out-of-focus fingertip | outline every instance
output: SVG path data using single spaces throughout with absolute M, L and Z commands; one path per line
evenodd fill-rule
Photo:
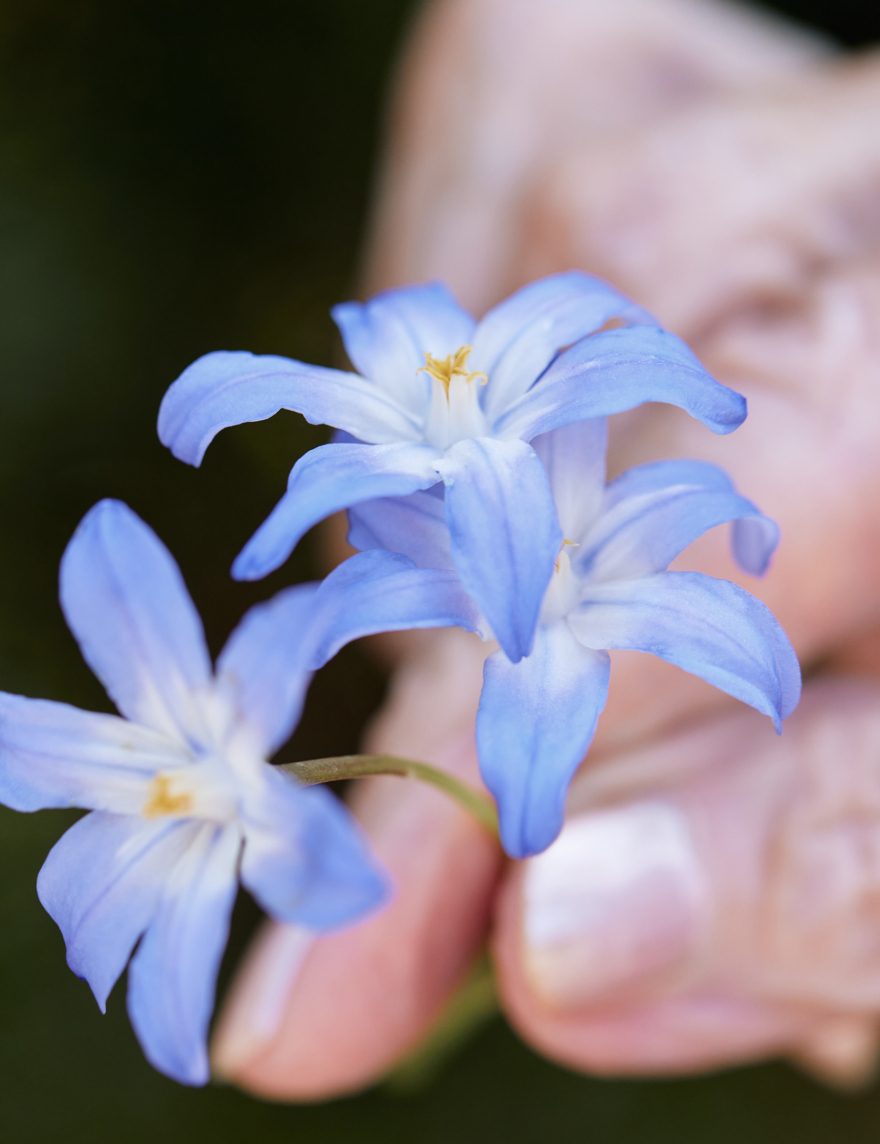
M 639 993 L 690 956 L 700 937 L 705 895 L 704 881 L 684 817 L 673 805 L 658 801 L 646 801 L 594 812 L 571 821 L 550 849 L 526 863 L 515 888 L 520 903 L 501 917 L 501 928 L 512 923 L 517 929 L 501 939 L 508 945 L 507 967 L 512 957 L 520 958 L 519 971 L 508 981 L 513 989 L 529 991 L 535 1003 L 556 1011 L 576 1011 L 581 1007 Z
M 811 1037 L 794 1052 L 793 1059 L 800 1067 L 824 1083 L 848 1091 L 864 1088 L 877 1077 L 880 1050 L 880 1032 L 876 1019 L 870 1016 L 855 1014 L 828 1018 Z
M 259 934 L 236 978 L 215 1030 L 211 1049 L 212 1071 L 215 1078 L 227 1082 L 235 1082 L 247 1077 L 250 1068 L 270 1047 L 281 1025 L 287 1000 L 304 961 L 315 939 L 311 933 L 298 927 L 269 923 Z

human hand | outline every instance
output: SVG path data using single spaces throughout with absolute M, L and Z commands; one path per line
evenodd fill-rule
M 459 2 L 429 9 L 406 66 L 368 272 L 371 287 L 439 276 L 478 311 L 529 277 L 577 265 L 609 278 L 692 343 L 714 373 L 749 396 L 751 419 L 723 445 L 668 411 L 629 414 L 612 445 L 613 466 L 674 454 L 718 460 L 783 529 L 783 546 L 760 594 L 782 621 L 812 678 L 782 738 L 700 682 L 633 654 L 618 655 L 609 703 L 586 770 L 573 790 L 567 829 L 546 855 L 505 870 L 485 833 L 434 793 L 384 778 L 361 788 L 355 804 L 398 888 L 390 908 L 347 933 L 310 942 L 300 932 L 269 927 L 248 962 L 218 1035 L 220 1071 L 259 1092 L 311 1099 L 360 1086 L 377 1077 L 423 1034 L 491 929 L 503 1004 L 523 1036 L 551 1057 L 599 1073 L 687 1071 L 781 1051 L 799 1057 L 831 1076 L 856 1077 L 874 1056 L 880 988 L 871 960 L 880 936 L 875 900 L 880 692 L 871 630 L 880 624 L 880 525 L 868 509 L 880 489 L 874 373 L 880 342 L 878 266 L 880 147 L 872 132 L 880 63 L 826 59 L 813 43 L 732 10 L 677 0 L 609 6 L 555 0 L 559 19 L 537 26 L 529 3 Z M 477 642 L 457 632 L 413 640 L 368 745 L 474 774 L 472 731 L 482 653 Z M 688 565 L 737 579 L 716 537 L 689 554 Z

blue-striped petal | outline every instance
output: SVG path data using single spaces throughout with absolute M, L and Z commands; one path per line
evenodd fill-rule
M 60 592 L 63 611 L 86 660 L 122 713 L 133 721 L 191 742 L 205 742 L 207 733 L 202 702 L 213 674 L 200 620 L 173 558 L 149 527 L 123 503 L 105 499 L 86 514 L 65 551 L 60 571 Z
M 532 443 L 547 472 L 560 524 L 565 538 L 579 545 L 601 511 L 605 487 L 605 469 L 607 438 L 607 424 L 604 417 L 572 423 L 536 438 Z
M 168 389 L 160 407 L 158 429 L 160 439 L 179 460 L 198 466 L 209 444 L 220 431 L 231 426 L 268 419 L 284 409 L 300 413 L 312 424 L 327 424 L 346 431 L 361 440 L 379 443 L 416 439 L 419 430 L 408 413 L 388 395 L 355 374 L 309 365 L 279 356 L 223 351 L 206 354 L 190 365 Z
M 694 573 L 666 573 L 629 581 L 586 586 L 582 604 L 567 618 L 579 640 L 587 648 L 640 650 L 655 655 L 695 675 L 769 716 L 778 730 L 799 701 L 801 681 L 798 660 L 784 632 L 767 607 L 734 583 Z
M 299 721 L 306 692 L 311 679 L 314 654 L 316 584 L 305 584 L 288 589 L 249 610 L 227 642 L 217 661 L 217 690 L 230 714 L 230 735 L 245 735 L 250 748 L 258 757 L 268 757 L 286 741 Z
M 479 324 L 473 343 L 472 369 L 486 371 L 490 381 L 485 393 L 485 407 L 490 417 L 498 417 L 514 401 L 527 391 L 560 351 L 594 333 L 611 320 L 657 325 L 647 312 L 604 282 L 580 271 L 570 271 L 544 278 L 522 288 L 488 312 Z
M 358 550 L 382 549 L 409 557 L 418 567 L 451 570 L 454 566 L 450 545 L 444 498 L 433 490 L 414 493 L 406 497 L 377 499 L 352 506 L 349 512 L 349 543 Z
M 129 810 L 140 804 L 149 781 L 158 770 L 168 771 L 186 761 L 178 745 L 161 733 L 133 724 L 116 716 L 82 711 L 66 704 L 0 693 L 0 802 L 20 812 L 56 807 L 73 807 Z
M 300 539 L 312 526 L 333 513 L 361 501 L 387 496 L 405 495 L 437 483 L 436 452 L 430 448 L 408 445 L 329 444 L 314 449 L 301 458 L 293 468 L 285 494 L 236 559 L 232 574 L 239 579 L 259 579 L 280 566 L 288 557 Z
M 675 494 L 675 486 L 689 486 L 695 490 L 717 494 L 719 498 L 726 493 L 738 496 L 732 480 L 724 470 L 711 463 L 693 460 L 668 460 L 647 463 L 628 470 L 616 477 L 606 488 L 603 507 L 608 514 L 624 501 L 657 495 L 665 489 L 670 495 Z M 729 519 L 733 520 L 732 537 L 732 550 L 737 561 L 744 570 L 755 575 L 763 575 L 766 571 L 779 539 L 778 525 L 755 509 L 753 513 L 747 509 L 740 518 L 734 513 Z
M 714 380 L 680 339 L 664 331 L 646 326 L 605 331 L 578 343 L 557 358 L 538 383 L 503 414 L 496 423 L 495 430 L 500 437 L 518 437 L 526 440 L 573 422 L 629 410 L 647 402 L 660 402 L 680 407 L 717 433 L 730 433 L 745 420 L 747 409 L 744 397 Z
M 196 827 L 182 821 L 166 819 L 147 821 L 139 817 L 95 812 L 79 820 L 54 846 L 40 872 L 37 883 L 39 900 L 63 933 L 70 969 L 88 982 L 103 1012 L 109 993 L 125 967 L 134 946 L 153 919 L 167 876 L 193 839 Z
M 345 645 L 356 639 L 385 632 L 442 627 L 459 627 L 478 632 L 481 626 L 479 611 L 464 588 L 455 570 L 418 569 L 408 558 L 382 550 L 374 550 L 355 555 L 336 568 L 322 584 L 315 601 L 314 616 L 314 667 L 322 666 Z
M 622 499 L 600 519 L 575 557 L 580 572 L 594 580 L 631 579 L 662 571 L 689 545 L 709 529 L 733 521 L 742 525 L 736 537 L 735 554 L 746 571 L 759 575 L 766 571 L 779 539 L 779 527 L 760 512 L 754 504 L 733 491 L 678 485 L 657 488 L 654 492 Z
M 733 481 L 722 468 L 709 462 L 686 459 L 672 459 L 645 463 L 626 470 L 610 481 L 606 487 L 603 506 L 607 511 L 624 499 L 652 493 L 662 486 L 689 485 L 716 491 L 730 491 L 734 489 Z
M 241 869 L 242 881 L 267 912 L 276 919 L 320 930 L 333 929 L 351 922 L 379 906 L 387 895 L 387 883 L 376 867 L 360 830 L 345 807 L 325 788 L 302 788 L 288 775 L 266 768 L 261 778 L 259 794 L 253 793 L 245 811 L 245 841 Z
M 238 826 L 222 827 L 206 824 L 196 827 L 194 836 L 166 879 L 156 913 L 129 967 L 128 1013 L 147 1059 L 159 1070 L 184 1084 L 201 1085 L 209 1079 L 207 1033 L 214 1002 L 217 973 L 228 935 L 230 916 L 237 889 L 237 870 L 242 838 Z
M 522 858 L 542 851 L 555 839 L 562 827 L 568 787 L 589 746 L 607 695 L 610 658 L 603 652 L 582 648 L 564 621 L 538 629 L 532 653 L 514 665 L 498 652 L 487 661 L 477 721 L 477 740 L 481 774 L 498 803 L 500 830 L 504 847 L 512 857 Z
M 448 450 L 442 468 L 453 559 L 461 580 L 492 628 L 492 632 L 509 658 L 514 662 L 530 652 L 540 607 L 563 539 L 546 474 L 535 452 L 523 442 L 481 438 L 460 441 Z

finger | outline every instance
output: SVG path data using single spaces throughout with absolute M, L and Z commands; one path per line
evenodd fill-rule
M 751 305 L 798 295 L 801 285 L 830 265 L 860 256 L 880 243 L 880 213 L 877 209 L 877 187 L 880 180 L 880 139 L 874 127 L 880 90 L 880 55 L 834 61 L 762 89 L 721 100 L 698 104 L 665 121 L 663 131 L 632 130 L 600 140 L 586 139 L 549 169 L 525 210 L 518 270 L 521 281 L 576 264 L 609 278 L 687 339 L 700 338 L 739 303 Z
M 374 289 L 435 276 L 447 281 L 465 304 L 481 310 L 499 299 L 515 268 L 511 262 L 524 191 L 542 180 L 545 167 L 556 156 L 637 125 L 651 124 L 667 113 L 731 90 L 746 88 L 798 71 L 820 54 L 819 43 L 789 26 L 734 6 L 698 0 L 624 0 L 611 6 L 599 0 L 549 0 L 538 16 L 532 0 L 447 0 L 427 6 L 405 57 L 390 122 L 390 145 L 380 180 L 365 277 Z
M 577 1068 L 606 1073 L 691 1071 L 782 1052 L 818 1056 L 823 1041 L 830 1061 L 832 1022 L 878 1017 L 880 1010 L 880 974 L 873 952 L 880 937 L 880 764 L 880 687 L 874 682 L 844 679 L 812 683 L 785 736 L 771 743 L 756 739 L 750 715 L 736 713 L 674 737 L 586 776 L 578 791 L 579 809 L 549 852 L 515 868 L 504 886 L 494 941 L 504 1002 L 518 1030 L 544 1053 Z
M 842 1089 L 860 1089 L 875 1078 L 880 1052 L 880 1020 L 872 1014 L 835 1016 L 823 1020 L 796 1048 L 792 1057 L 802 1068 L 824 1082 Z
M 880 676 L 880 626 L 860 632 L 844 646 L 837 650 L 829 660 L 828 668 L 837 672 L 871 676 Z
M 782 540 L 768 575 L 760 581 L 743 575 L 733 564 L 721 529 L 689 549 L 673 567 L 696 569 L 739 582 L 768 605 L 781 622 L 807 670 L 849 644 L 856 635 L 880 626 L 880 518 L 864 509 L 880 496 L 880 455 L 875 448 L 880 431 L 880 405 L 876 400 L 875 363 L 880 353 L 880 255 L 835 270 L 803 286 L 790 311 L 765 317 L 739 336 L 723 335 L 724 379 L 748 394 L 750 418 L 736 434 L 720 443 L 684 419 L 655 408 L 618 434 L 614 468 L 649 457 L 676 455 L 718 461 L 733 475 L 739 489 L 780 524 Z M 596 752 L 639 740 L 665 726 L 732 703 L 704 683 L 643 655 L 615 656 L 609 701 L 596 743 Z M 714 369 L 716 340 L 707 338 L 702 355 Z M 761 375 L 777 369 L 783 373 L 778 385 L 769 385 Z
M 390 904 L 362 924 L 335 935 L 309 939 L 303 932 L 269 924 L 245 962 L 219 1024 L 214 1051 L 215 1070 L 225 1077 L 263 1096 L 316 1100 L 362 1087 L 374 1080 L 418 1042 L 456 988 L 486 937 L 491 898 L 499 870 L 499 850 L 486 830 L 437 791 L 395 778 L 373 780 L 359 788 L 354 806 L 394 887 Z M 452 638 L 436 640 L 432 660 L 408 665 L 373 733 L 370 748 L 425 760 L 470 777 L 474 769 L 472 697 L 477 695 L 481 657 L 474 644 Z

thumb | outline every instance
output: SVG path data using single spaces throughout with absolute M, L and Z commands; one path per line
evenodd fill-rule
M 666 1073 L 698 1070 L 779 1053 L 791 1054 L 837 1080 L 863 1072 L 879 1021 L 880 983 L 874 954 L 880 933 L 876 847 L 880 832 L 877 791 L 880 708 L 876 682 L 850 678 L 813 682 L 781 739 L 766 735 L 751 713 L 741 712 L 708 722 L 587 774 L 575 795 L 580 806 L 551 850 L 514 870 L 504 890 L 495 940 L 504 1004 L 521 1033 L 548 1055 L 578 1068 L 603 1073 Z
M 254 1092 L 278 1098 L 318 1099 L 361 1088 L 380 1076 L 419 1041 L 461 980 L 484 940 L 500 861 L 497 845 L 483 827 L 438 791 L 407 780 L 386 776 L 360 784 L 351 803 L 392 883 L 390 903 L 372 917 L 337 934 L 315 937 L 300 928 L 270 923 L 264 928 L 235 980 L 215 1037 L 214 1062 L 217 1073 Z M 478 643 L 456 631 L 418 644 L 418 659 L 404 662 L 393 679 L 390 698 L 371 732 L 367 749 L 429 761 L 472 782 L 476 769 L 472 729 L 482 661 Z
M 769 87 L 695 105 L 668 121 L 662 131 L 635 130 L 580 145 L 559 156 L 524 208 L 519 275 L 521 281 L 579 264 L 615 283 L 689 341 L 701 341 L 739 309 L 748 314 L 759 304 L 780 306 L 827 270 L 863 257 L 880 243 L 876 190 L 880 159 L 880 138 L 874 126 L 880 85 L 880 56 L 877 52 L 831 62 Z

